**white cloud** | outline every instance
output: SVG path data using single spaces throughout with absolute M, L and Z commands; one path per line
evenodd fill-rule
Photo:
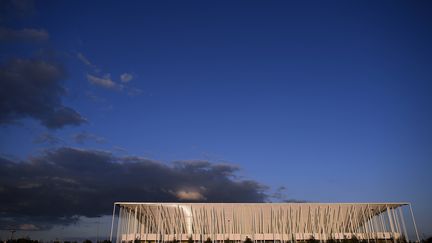
M 98 77 L 90 74 L 87 74 L 87 78 L 90 83 L 104 88 L 111 89 L 117 89 L 117 90 L 122 88 L 122 86 L 121 86 L 116 83 L 111 79 L 110 74 L 107 74 L 102 77 Z
M 77 59 L 83 63 L 83 64 L 92 69 L 89 73 L 86 74 L 86 78 L 91 84 L 99 86 L 108 89 L 120 91 L 123 91 L 130 96 L 136 96 L 142 94 L 142 90 L 131 86 L 127 83 L 134 79 L 134 74 L 126 72 L 121 74 L 119 77 L 119 80 L 113 80 L 110 74 L 101 75 L 102 73 L 100 69 L 94 64 L 81 52 L 77 52 L 76 55 Z M 95 98 L 95 95 L 86 95 L 90 98 Z
M 195 201 L 200 200 L 206 199 L 205 198 L 200 192 L 192 190 L 180 190 L 176 192 L 175 195 L 179 200 L 191 200 Z
M 128 73 L 124 73 L 120 75 L 121 82 L 126 83 L 127 83 L 133 79 L 135 77 L 132 74 Z

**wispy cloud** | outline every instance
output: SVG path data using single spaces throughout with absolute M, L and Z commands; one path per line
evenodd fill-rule
M 82 53 L 78 52 L 76 55 L 77 59 L 81 62 L 87 67 L 91 69 L 86 75 L 88 82 L 94 85 L 107 89 L 119 91 L 123 91 L 130 96 L 136 96 L 142 94 L 142 90 L 131 86 L 129 83 L 135 78 L 134 74 L 126 72 L 122 73 L 117 81 L 112 78 L 110 73 L 101 74 L 101 70 Z
M 131 87 L 126 87 L 127 93 L 130 96 L 137 96 L 142 94 L 142 90 L 137 88 Z
M 135 77 L 132 74 L 128 73 L 124 73 L 120 75 L 120 78 L 121 82 L 126 83 L 127 83 L 133 79 Z
M 95 70 L 96 71 L 98 71 L 97 67 L 91 62 L 90 61 L 85 55 L 80 52 L 78 52 L 77 55 L 78 60 L 79 60 L 84 64 L 89 67 Z
M 105 143 L 106 141 L 106 139 L 104 138 L 91 133 L 85 132 L 82 132 L 72 135 L 73 140 L 77 143 L 79 144 L 83 144 L 87 142 Z
M 86 75 L 88 81 L 92 84 L 101 87 L 108 89 L 117 90 L 121 90 L 123 87 L 112 80 L 110 74 L 107 74 L 102 77 L 99 77 L 89 74 Z
M 54 145 L 65 144 L 65 141 L 62 139 L 50 133 L 43 133 L 39 135 L 33 140 L 34 143 L 39 144 L 45 144 Z
M 41 42 L 49 40 L 49 36 L 48 32 L 43 29 L 37 29 L 27 28 L 19 30 L 10 29 L 6 28 L 0 27 L 0 41 L 7 42 Z
M 128 151 L 126 149 L 120 146 L 113 146 L 113 151 L 119 152 L 121 153 L 125 153 Z

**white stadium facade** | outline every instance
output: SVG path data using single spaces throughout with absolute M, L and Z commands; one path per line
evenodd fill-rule
M 419 238 L 412 209 L 410 203 L 148 203 L 118 202 L 114 204 L 111 231 L 111 241 L 118 243 L 126 243 L 135 241 L 159 243 L 164 242 L 203 242 L 222 243 L 226 242 L 237 243 L 243 242 L 247 239 L 255 243 L 277 243 L 312 240 L 326 241 L 333 240 L 337 241 L 351 239 L 380 242 L 398 242 L 409 241 L 407 228 L 413 232 L 413 241 L 419 241 Z

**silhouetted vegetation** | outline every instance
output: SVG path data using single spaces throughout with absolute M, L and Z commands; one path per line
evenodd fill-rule
M 4 240 L 4 241 L 0 239 L 0 243 L 80 243 L 76 241 L 69 241 L 51 240 L 45 241 L 33 240 L 28 237 L 26 238 L 21 238 L 10 240 L 12 239 L 6 240 Z M 96 242 L 97 243 L 111 243 L 111 241 L 107 240 L 103 240 Z M 88 239 L 82 241 L 82 243 L 92 243 L 92 241 Z
M 5 242 L 10 243 L 39 243 L 39 241 L 37 240 L 33 240 L 29 238 L 19 238 L 21 239 L 12 240 L 8 240 Z
M 247 236 L 244 242 L 245 243 L 253 243 L 253 241 L 248 237 Z
M 393 239 L 381 240 L 383 239 L 377 240 L 373 239 L 365 240 L 361 240 L 353 236 L 351 239 L 347 238 L 339 240 L 330 238 L 325 241 L 320 241 L 313 237 L 307 240 L 301 240 L 295 241 L 293 238 L 293 242 L 300 243 L 324 243 L 322 242 L 329 243 L 393 243 Z M 29 238 L 20 238 L 18 239 L 2 241 L 0 238 L 0 243 L 80 243 L 76 241 L 57 241 L 59 240 L 52 241 L 48 241 L 42 242 L 44 241 L 33 240 Z M 203 242 L 199 240 L 195 241 L 190 237 L 185 243 L 213 243 L 212 239 L 209 237 Z M 126 243 L 156 243 L 157 242 L 152 241 L 146 241 L 137 239 L 133 241 L 131 240 Z M 406 241 L 406 239 L 398 239 L 396 243 L 413 243 L 416 241 Z M 421 240 L 421 243 L 432 243 L 432 237 Z M 253 239 L 246 237 L 243 243 L 254 243 Z M 223 243 L 235 243 L 236 241 L 231 240 L 228 238 L 223 241 Z M 106 240 L 95 242 L 98 243 L 110 243 L 112 241 Z M 168 243 L 183 243 L 175 238 L 174 240 Z M 88 238 L 81 243 L 93 243 Z M 273 241 L 265 241 L 269 243 L 273 243 Z M 283 243 L 279 241 L 275 241 L 278 243 Z M 291 241 L 287 242 L 291 243 Z
M 424 239 L 420 242 L 425 243 L 432 243 L 432 237 L 428 237 L 430 238 Z
M 207 238 L 205 242 L 203 243 L 212 243 L 212 242 L 211 238 Z
M 315 239 L 314 235 L 313 237 L 312 235 L 311 239 L 307 240 L 308 243 L 319 243 L 319 240 Z

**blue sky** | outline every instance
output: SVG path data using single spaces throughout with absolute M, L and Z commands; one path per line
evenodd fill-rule
M 60 147 L 70 147 L 93 151 L 107 151 L 117 156 L 139 156 L 169 164 L 174 161 L 198 160 L 238 165 L 241 169 L 234 174 L 238 180 L 253 180 L 269 187 L 267 195 L 281 187 L 287 199 L 327 202 L 411 201 L 422 232 L 432 235 L 432 192 L 429 185 L 432 153 L 432 61 L 432 30 L 431 3 L 424 1 L 221 1 L 125 1 L 36 1 L 26 16 L 2 18 L 1 26 L 7 30 L 35 29 L 48 35 L 41 40 L 28 42 L 8 41 L 1 43 L 1 63 L 14 58 L 54 58 L 68 76 L 60 82 L 66 91 L 60 97 L 62 106 L 73 108 L 87 122 L 51 128 L 41 124 L 42 120 L 31 114 L 24 114 L 0 126 L 0 153 L 10 160 L 28 160 Z M 34 142 L 42 135 L 56 138 L 58 142 Z M 83 141 L 77 141 L 77 134 L 82 134 Z

